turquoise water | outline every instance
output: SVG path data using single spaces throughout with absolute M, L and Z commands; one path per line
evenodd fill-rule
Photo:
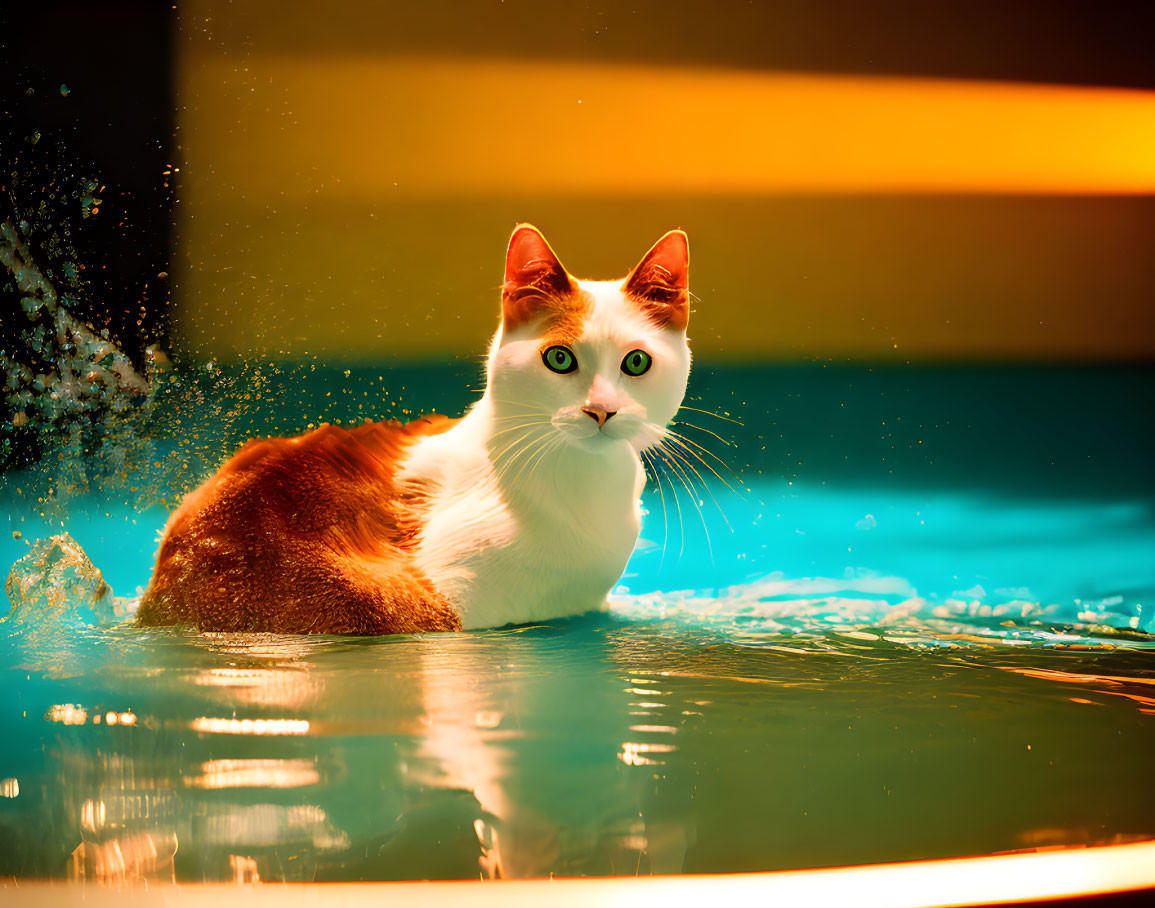
M 371 879 L 734 871 L 902 860 L 1127 840 L 1155 835 L 1155 798 L 1148 783 L 1155 736 L 1155 486 L 1150 472 L 1152 372 L 1116 369 L 837 369 L 818 366 L 796 369 L 698 369 L 688 404 L 719 415 L 687 411 L 684 431 L 729 464 L 694 495 L 672 474 L 647 490 L 644 536 L 607 612 L 540 627 L 380 640 L 229 635 L 77 625 L 46 636 L 0 624 L 0 874 L 197 879 Z M 27 551 L 26 540 L 68 529 L 121 597 L 146 583 L 165 507 L 148 502 L 194 482 L 237 440 L 265 425 L 292 432 L 315 420 L 396 414 L 378 389 L 398 388 L 423 409 L 459 410 L 468 363 L 447 369 L 323 370 L 262 383 L 262 405 L 241 403 L 253 376 L 206 370 L 195 393 L 175 389 L 146 465 L 62 504 L 34 500 L 50 468 L 4 477 L 11 532 L 0 544 L 5 565 Z

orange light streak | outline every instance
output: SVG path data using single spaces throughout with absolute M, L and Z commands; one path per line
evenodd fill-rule
M 853 906 L 860 908 L 929 908 L 967 904 L 999 904 L 1155 888 L 1155 841 L 1134 844 L 1012 855 L 789 872 L 587 879 L 507 880 L 498 885 L 487 882 L 441 882 L 289 884 L 240 890 L 233 884 L 187 885 L 127 890 L 85 888 L 84 897 L 91 908 L 162 904 L 171 908 L 213 908 L 242 900 L 249 908 L 313 906 L 321 901 L 357 908 L 387 904 L 398 907 L 453 908 L 467 901 L 478 908 L 529 908 L 547 904 L 556 908 L 586 908 L 591 905 L 631 908 L 660 904 L 665 908 L 697 908 L 702 904 Z M 59 904 L 61 890 L 58 883 L 25 882 L 5 890 L 6 905 L 16 908 Z
M 581 193 L 648 195 L 671 193 L 1143 193 L 1155 191 L 1155 91 L 919 78 L 853 77 L 592 63 L 373 57 L 252 56 L 241 70 L 231 58 L 190 50 L 179 71 L 180 119 L 187 161 L 182 176 L 186 196 L 233 198 L 240 187 L 249 201 L 302 198 L 388 199 L 406 196 L 526 195 Z

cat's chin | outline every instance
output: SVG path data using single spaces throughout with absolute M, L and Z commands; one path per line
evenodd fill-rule
M 601 431 L 597 431 L 591 434 L 566 433 L 567 442 L 576 448 L 589 453 L 600 454 L 606 454 L 622 446 L 628 446 L 631 439 L 615 437 Z

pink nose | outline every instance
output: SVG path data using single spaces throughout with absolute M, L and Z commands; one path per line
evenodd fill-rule
M 591 418 L 598 424 L 599 428 L 603 426 L 618 411 L 607 411 L 602 405 L 589 403 L 582 408 L 582 412 Z

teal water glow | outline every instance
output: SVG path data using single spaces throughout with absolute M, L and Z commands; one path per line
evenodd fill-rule
M 708 424 L 737 446 L 709 445 L 741 474 L 740 496 L 713 479 L 698 508 L 675 476 L 647 492 L 644 536 L 607 613 L 536 627 L 382 640 L 196 634 L 184 631 L 81 627 L 43 641 L 0 627 L 0 874 L 62 875 L 79 865 L 89 877 L 369 879 L 732 871 L 906 860 L 1155 836 L 1155 798 L 1148 783 L 1155 733 L 1155 496 L 1147 462 L 1151 423 L 1136 406 L 1152 377 L 1119 370 L 831 372 L 817 369 L 705 373 L 692 403 L 740 418 Z M 42 518 L 13 492 L 22 480 L 8 477 L 10 533 L 0 543 L 5 565 L 27 550 L 24 540 L 68 529 L 122 597 L 146 582 L 165 510 L 113 495 L 81 497 L 61 517 Z M 301 391 L 315 397 L 341 374 L 321 376 Z M 429 378 L 428 396 L 453 394 Z

